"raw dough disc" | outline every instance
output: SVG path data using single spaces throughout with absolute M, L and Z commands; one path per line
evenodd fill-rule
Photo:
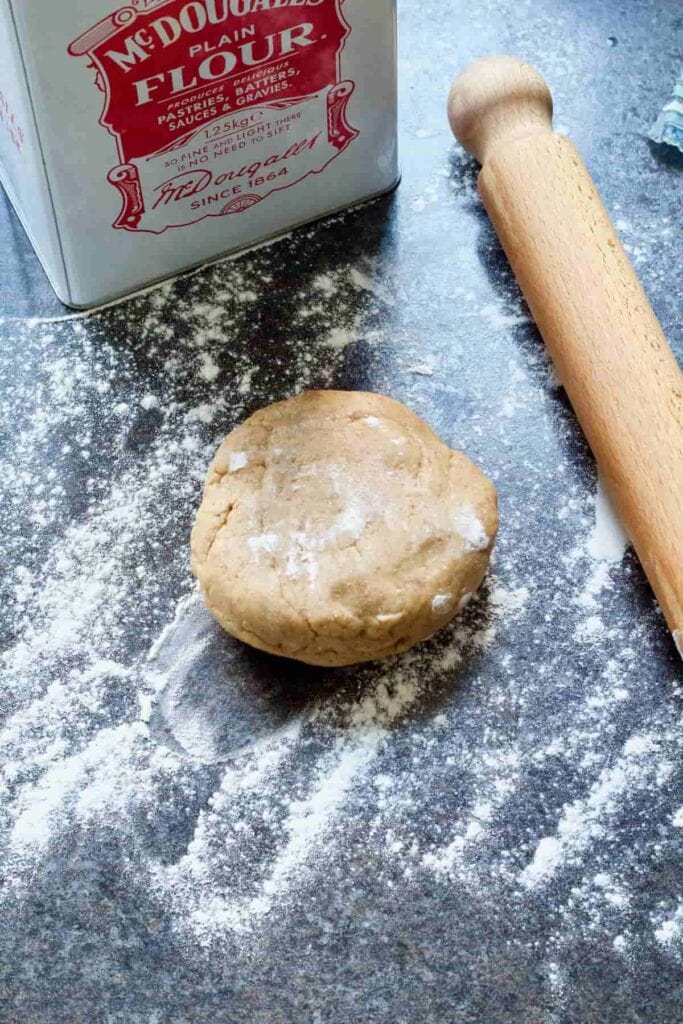
M 192 536 L 192 566 L 209 609 L 228 632 L 257 648 L 315 665 L 338 666 L 386 657 L 411 647 L 449 622 L 482 582 L 497 529 L 497 493 L 489 480 L 464 454 L 450 450 L 422 420 L 405 407 L 381 394 L 318 390 L 258 411 L 225 439 L 211 465 Z

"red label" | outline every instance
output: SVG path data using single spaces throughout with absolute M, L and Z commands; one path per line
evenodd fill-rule
M 123 197 L 123 208 L 113 227 L 158 232 L 209 217 L 244 211 L 270 195 L 324 169 L 358 134 L 346 122 L 346 107 L 354 83 L 341 81 L 340 55 L 350 30 L 341 13 L 341 0 L 133 0 L 130 4 L 101 21 L 68 47 L 72 56 L 88 56 L 105 99 L 100 123 L 115 137 L 120 162 L 107 176 Z

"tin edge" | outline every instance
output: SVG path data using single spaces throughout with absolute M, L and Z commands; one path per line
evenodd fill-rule
M 14 9 L 13 0 L 8 0 L 8 9 L 15 37 L 27 95 L 34 126 L 50 209 L 51 211 L 61 259 L 63 275 L 67 293 L 71 292 L 68 270 L 63 247 L 60 223 L 57 214 L 44 150 L 40 123 L 38 119 L 29 77 Z M 58 298 L 65 304 L 70 304 L 60 296 L 47 269 L 45 262 L 34 243 L 32 235 L 27 229 L 23 216 L 19 214 L 18 204 L 9 198 L 37 254 L 50 283 Z M 5 188 L 6 193 L 10 196 L 9 190 Z
M 0 166 L 0 184 L 6 195 L 12 210 L 28 239 L 35 255 L 53 291 L 60 302 L 71 309 L 69 302 L 62 296 L 61 291 L 48 267 L 49 262 L 45 256 L 21 210 L 21 206 L 8 180 L 2 173 L 2 169 Z
M 229 262 L 249 253 L 273 244 L 287 237 L 295 230 L 308 224 L 319 222 L 323 223 L 327 218 L 334 216 L 343 211 L 352 212 L 394 191 L 402 180 L 400 170 L 397 177 L 387 186 L 350 204 L 342 204 L 322 214 L 315 215 L 298 221 L 276 235 L 264 235 L 245 246 L 225 250 L 213 257 L 185 265 L 172 273 L 154 278 L 147 282 L 140 288 L 131 291 L 117 292 L 91 303 L 79 304 L 71 301 L 66 302 L 59 296 L 60 300 L 68 307 L 90 315 L 95 314 L 101 310 L 144 294 L 166 282 L 171 282 L 189 273 L 196 272 L 223 262 Z

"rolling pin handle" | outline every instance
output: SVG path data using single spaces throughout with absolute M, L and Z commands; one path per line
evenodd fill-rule
M 505 56 L 494 56 L 475 61 L 456 79 L 450 91 L 448 101 L 448 115 L 451 128 L 458 141 L 483 164 L 499 144 L 535 134 L 552 131 L 552 97 L 546 82 L 536 70 L 517 58 Z

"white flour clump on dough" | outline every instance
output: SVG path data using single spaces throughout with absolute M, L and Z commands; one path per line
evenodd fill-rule
M 489 538 L 471 506 L 461 506 L 454 515 L 454 526 L 463 539 L 467 550 L 478 551 L 485 550 L 489 543 Z

